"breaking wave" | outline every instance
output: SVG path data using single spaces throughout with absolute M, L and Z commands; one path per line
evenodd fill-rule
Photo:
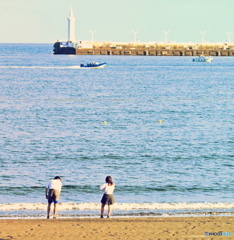
M 234 209 L 234 203 L 116 203 L 114 208 L 117 210 L 180 210 L 185 209 L 198 210 L 205 209 L 203 210 L 210 209 Z M 45 210 L 48 204 L 44 203 L 9 203 L 7 204 L 0 204 L 0 211 L 23 210 Z M 60 210 L 99 210 L 100 208 L 100 204 L 98 203 L 79 203 L 69 202 L 67 203 L 60 203 L 59 206 Z

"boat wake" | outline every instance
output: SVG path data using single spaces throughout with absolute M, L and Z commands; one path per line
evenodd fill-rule
M 82 67 L 78 66 L 48 66 L 50 67 L 46 66 L 0 66 L 0 68 L 10 69 L 8 68 L 17 69 L 79 69 Z

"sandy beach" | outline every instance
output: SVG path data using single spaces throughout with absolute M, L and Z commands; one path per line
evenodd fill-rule
M 79 218 L 65 219 L 20 219 L 0 220 L 0 240 L 6 240 L 15 239 L 19 240 L 24 239 L 28 240 L 33 239 L 47 240 L 54 239 L 75 240 L 79 239 L 98 240 L 121 239 L 128 240 L 151 240 L 176 239 L 180 240 L 187 239 L 194 239 L 198 240 L 202 239 L 206 240 L 211 239 L 226 239 L 224 240 L 234 239 L 234 236 L 220 236 L 221 232 L 224 234 L 229 233 L 233 235 L 234 223 L 234 217 L 161 217 L 157 218 L 153 217 L 149 218 L 117 218 L 103 219 L 89 218 L 83 219 Z M 206 236 L 208 233 L 214 235 Z

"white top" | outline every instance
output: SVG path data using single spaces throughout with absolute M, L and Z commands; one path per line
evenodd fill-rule
M 100 190 L 103 190 L 104 188 L 104 193 L 107 194 L 113 194 L 115 188 L 115 184 L 109 185 L 107 184 L 109 183 L 107 183 L 103 184 L 101 187 L 100 185 Z
M 49 189 L 53 189 L 61 191 L 62 185 L 62 183 L 60 179 L 52 179 L 54 180 L 50 180 L 47 185 L 46 188 Z

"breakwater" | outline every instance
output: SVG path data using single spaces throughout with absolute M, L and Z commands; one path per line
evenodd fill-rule
M 153 43 L 155 44 L 131 43 L 103 43 L 99 42 L 91 43 L 84 43 L 80 41 L 79 43 L 75 44 L 64 44 L 60 42 L 56 42 L 54 45 L 54 54 L 63 54 L 86 55 L 121 55 L 144 56 L 197 56 L 201 55 L 210 56 L 234 56 L 234 44 L 220 43 L 222 44 L 161 44 Z

